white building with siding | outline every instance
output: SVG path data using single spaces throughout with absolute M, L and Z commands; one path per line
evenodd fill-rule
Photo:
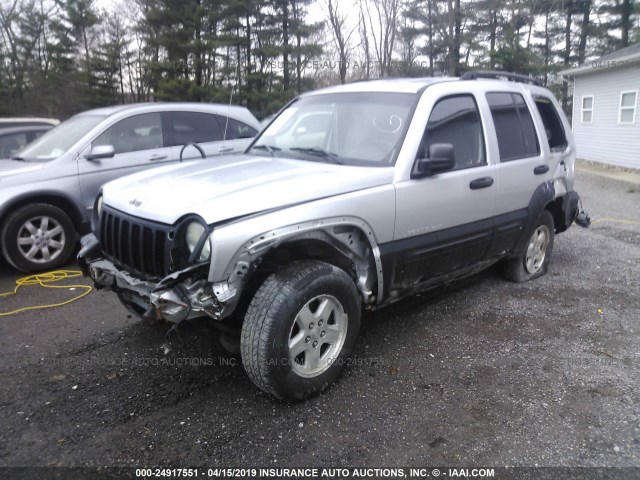
M 577 158 L 620 166 L 640 169 L 640 72 L 640 42 L 597 59 L 576 68 L 560 71 L 561 75 L 573 83 L 573 100 L 572 127 L 576 142 Z

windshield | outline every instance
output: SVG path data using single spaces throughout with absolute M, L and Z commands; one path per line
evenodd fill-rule
M 48 132 L 15 154 L 14 157 L 33 161 L 41 161 L 52 160 L 61 156 L 66 152 L 87 133 L 100 122 L 106 118 L 106 116 L 96 115 L 85 115 L 81 114 L 73 117 Z
M 314 95 L 302 98 L 283 111 L 261 135 L 249 150 L 250 153 L 325 162 L 357 166 L 389 166 L 394 164 L 418 97 L 417 94 L 376 92 L 364 93 L 339 93 Z

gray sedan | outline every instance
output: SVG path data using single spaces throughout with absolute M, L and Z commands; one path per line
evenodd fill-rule
M 260 123 L 246 108 L 226 105 L 185 103 L 156 103 L 117 106 L 92 110 L 76 115 L 44 135 L 9 159 L 0 160 L 0 244 L 2 255 L 13 267 L 26 272 L 36 272 L 55 268 L 67 262 L 73 253 L 78 235 L 87 231 L 96 195 L 103 184 L 116 178 L 146 169 L 179 161 L 181 154 L 185 160 L 206 157 L 206 161 L 215 161 L 208 157 L 243 151 L 260 129 Z M 193 142 L 198 148 L 191 146 L 183 147 Z

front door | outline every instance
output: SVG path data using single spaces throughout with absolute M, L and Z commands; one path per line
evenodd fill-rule
M 455 165 L 453 170 L 423 178 L 407 180 L 396 184 L 397 212 L 394 245 L 394 270 L 390 281 L 392 289 L 409 287 L 465 268 L 483 259 L 491 238 L 493 226 L 492 221 L 496 193 L 495 166 L 488 163 L 481 117 L 474 94 L 462 93 L 458 95 L 443 96 L 436 100 L 430 112 L 418 152 L 417 158 L 428 156 L 429 146 L 436 143 L 448 143 L 454 147 Z M 417 110 L 413 121 L 421 112 Z
M 80 157 L 78 162 L 79 179 L 83 201 L 87 208 L 91 208 L 102 185 L 114 179 L 137 172 L 143 169 L 162 165 L 175 159 L 175 154 L 170 146 L 165 146 L 161 118 L 161 114 L 157 112 L 137 115 L 121 120 L 105 130 L 91 143 L 91 148 L 101 145 L 112 145 L 116 153 L 113 158 L 90 160 Z

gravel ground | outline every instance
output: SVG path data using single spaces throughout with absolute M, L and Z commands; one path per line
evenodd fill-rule
M 640 186 L 579 171 L 576 186 L 595 223 L 589 231 L 576 227 L 557 237 L 549 274 L 534 282 L 518 285 L 503 281 L 494 269 L 366 316 L 354 359 L 339 382 L 319 397 L 299 404 L 283 404 L 258 391 L 246 377 L 238 357 L 226 354 L 208 329 L 199 324 L 181 330 L 181 341 L 166 342 L 163 329 L 142 324 L 128 315 L 112 293 L 97 292 L 69 306 L 0 318 L 0 466 L 231 466 L 235 467 L 348 466 L 640 466 L 640 320 Z M 71 293 L 30 287 L 16 298 L 0 299 L 1 310 L 64 299 Z M 19 274 L 1 265 L 0 291 L 11 290 Z M 637 223 L 623 223 L 603 218 L 621 219 Z

